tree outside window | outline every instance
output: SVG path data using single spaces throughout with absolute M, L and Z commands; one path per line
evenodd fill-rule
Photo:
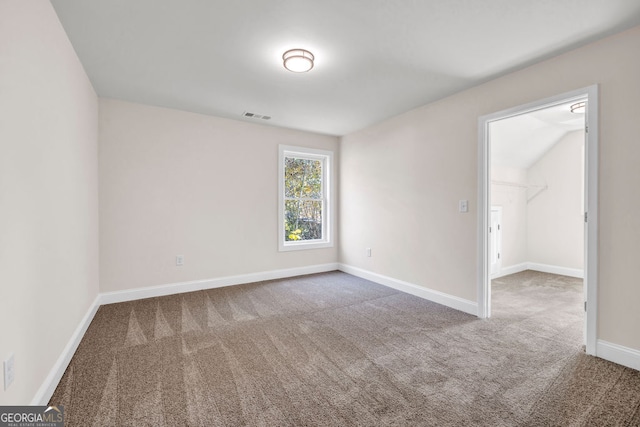
M 281 250 L 309 247 L 310 243 L 328 244 L 327 217 L 329 216 L 328 207 L 327 188 L 330 153 L 296 147 L 287 147 L 281 146 L 280 154 L 281 172 L 280 190 L 281 194 L 281 220 L 283 224 L 281 231 Z

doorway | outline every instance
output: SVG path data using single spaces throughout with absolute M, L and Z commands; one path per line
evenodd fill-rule
M 491 125 L 498 121 L 559 106 L 559 105 L 586 101 L 585 110 L 584 201 L 583 207 L 584 213 L 583 233 L 584 237 L 584 263 L 585 341 L 587 354 L 595 355 L 596 346 L 597 294 L 597 173 L 598 160 L 597 117 L 598 110 L 597 85 L 589 87 L 487 115 L 479 118 L 479 199 L 478 232 L 479 236 L 478 285 L 478 317 L 483 318 L 491 317 L 491 270 L 499 267 L 495 259 L 496 253 L 493 249 L 499 235 L 493 233 L 495 215 L 491 203 Z

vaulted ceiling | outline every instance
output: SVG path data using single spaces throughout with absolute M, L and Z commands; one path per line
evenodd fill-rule
M 54 7 L 99 96 L 185 110 L 241 120 L 245 111 L 271 116 L 270 120 L 257 119 L 259 123 L 335 135 L 346 134 L 567 50 L 640 23 L 640 1 L 634 0 L 363 0 L 51 0 Z M 289 48 L 308 48 L 316 57 L 315 67 L 307 73 L 295 74 L 283 69 L 281 55 Z
M 568 133 L 576 130 L 585 131 L 585 113 L 572 113 L 569 107 L 577 101 L 570 102 L 511 117 L 490 123 L 490 134 L 491 162 L 493 166 L 498 166 L 522 169 L 527 169 L 535 163 Z

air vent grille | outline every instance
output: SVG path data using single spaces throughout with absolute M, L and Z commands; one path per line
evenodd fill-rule
M 270 120 L 271 118 L 271 116 L 263 115 L 245 111 L 243 114 L 244 117 L 255 119 Z

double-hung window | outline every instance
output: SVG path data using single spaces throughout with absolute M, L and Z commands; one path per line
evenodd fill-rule
M 332 152 L 306 148 L 280 145 L 279 150 L 279 251 L 327 247 L 332 246 L 331 235 L 330 176 L 332 158 Z

